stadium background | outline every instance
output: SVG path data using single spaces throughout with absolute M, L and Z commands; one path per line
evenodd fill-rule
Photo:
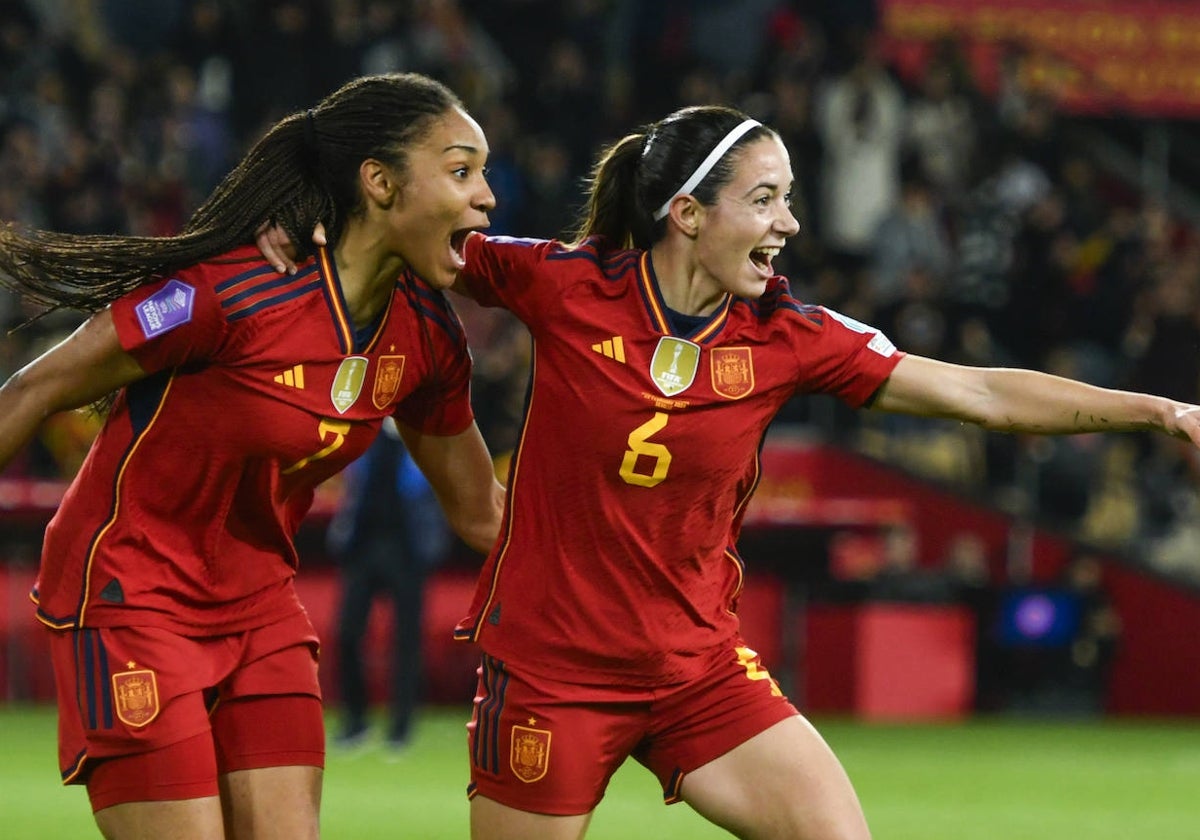
M 0 5 L 0 219 L 77 232 L 172 233 L 264 127 L 360 73 L 418 69 L 449 82 L 483 124 L 492 147 L 493 232 L 553 237 L 569 228 L 596 148 L 684 103 L 733 103 L 778 128 L 792 154 L 803 234 L 776 262 L 802 297 L 884 328 L 900 347 L 966 363 L 1028 365 L 1096 382 L 1200 402 L 1200 167 L 1192 122 L 1200 109 L 1200 8 L 1185 2 L 1116 3 L 1099 0 L 842 0 L 837 3 L 772 0 L 268 0 L 8 0 Z M 1200 507 L 1196 455 L 1186 446 L 1145 434 L 1026 440 L 933 421 L 856 415 L 820 398 L 794 400 L 775 425 L 765 455 L 767 471 L 742 545 L 752 574 L 743 610 L 748 636 L 805 708 L 866 723 L 1172 716 L 1190 732 L 1200 699 Z M 29 452 L 0 476 L 0 697 L 16 711 L 50 698 L 50 673 L 25 594 L 34 574 L 41 530 L 94 432 L 94 419 L 78 412 L 53 418 Z M 503 459 L 520 417 L 528 350 L 522 327 L 458 299 L 476 360 L 475 402 L 488 444 Z M 426 697 L 432 704 L 461 702 L 473 689 L 474 653 L 449 641 L 477 560 L 458 551 L 432 581 L 426 627 Z M 331 482 L 303 533 L 302 592 L 321 630 L 331 632 L 336 580 L 322 550 L 322 531 L 339 490 Z M 75 325 L 76 316 L 62 312 L 10 333 L 0 345 L 0 375 L 6 376 Z M 12 330 L 35 313 L 0 292 L 0 323 Z M 373 615 L 372 640 L 383 644 L 388 616 Z M 372 679 L 381 692 L 385 655 L 379 650 Z M 323 662 L 332 707 L 334 661 Z M 1167 770 L 1200 778 L 1195 763 Z

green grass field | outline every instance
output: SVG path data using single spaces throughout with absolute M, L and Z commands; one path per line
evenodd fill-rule
M 1200 836 L 1200 725 L 1193 722 L 1042 722 L 995 720 L 958 725 L 889 726 L 817 719 L 817 724 L 844 762 L 862 798 L 876 840 L 1194 840 Z M 331 751 L 326 774 L 322 822 L 326 840 L 456 840 L 467 837 L 464 709 L 437 709 L 423 714 L 412 746 L 395 756 L 377 743 L 351 752 Z M 0 707 L 0 835 L 8 840 L 60 840 L 96 837 L 84 790 L 57 785 L 53 709 Z M 589 840 L 699 840 L 726 837 L 682 805 L 664 807 L 653 776 L 631 761 L 616 776 L 592 823 Z

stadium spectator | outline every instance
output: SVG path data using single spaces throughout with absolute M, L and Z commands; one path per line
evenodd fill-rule
M 48 529 L 34 599 L 49 634 L 59 696 L 61 771 L 66 784 L 86 784 L 98 826 L 107 837 L 316 837 L 325 738 L 316 663 L 317 638 L 293 588 L 298 555 L 292 539 L 318 485 L 367 448 L 385 417 L 395 416 L 410 453 L 428 477 L 457 532 L 477 550 L 490 548 L 499 524 L 502 494 L 467 400 L 470 363 L 461 329 L 439 290 L 454 282 L 469 229 L 486 225 L 493 198 L 482 171 L 488 148 L 481 131 L 447 88 L 422 76 L 363 77 L 273 126 L 191 218 L 182 235 L 161 238 L 83 237 L 8 226 L 0 230 L 0 283 L 45 306 L 75 306 L 95 313 L 73 335 L 9 378 L 0 391 L 0 466 L 11 460 L 48 415 L 115 395 L 105 424 Z M 271 213 L 294 231 L 302 212 L 328 223 L 331 243 L 281 280 L 248 242 Z
M 873 235 L 883 217 L 891 208 L 899 193 L 901 148 L 904 134 L 905 105 L 901 92 L 882 66 L 877 47 L 865 47 L 855 65 L 848 72 L 829 81 L 819 93 L 817 111 L 825 158 L 821 228 L 827 245 L 849 265 L 857 269 L 868 256 Z

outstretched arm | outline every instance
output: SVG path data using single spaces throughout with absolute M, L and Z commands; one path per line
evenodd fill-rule
M 54 413 L 87 405 L 146 375 L 137 361 L 121 347 L 110 311 L 106 309 L 92 316 L 69 337 L 17 372 L 0 389 L 0 470 L 4 467 L 33 436 L 44 419 Z
M 410 454 L 429 482 L 452 528 L 469 546 L 483 553 L 490 551 L 499 533 L 504 504 L 505 488 L 496 480 L 493 464 L 482 437 L 475 423 L 459 435 L 441 436 L 425 434 L 398 422 L 397 426 Z
M 1036 434 L 1067 434 L 1104 431 L 1155 430 L 1200 444 L 1200 407 L 1146 394 L 1102 388 L 1061 377 L 1029 370 L 962 366 L 910 354 L 900 361 L 872 404 L 874 408 L 885 411 L 962 420 L 996 431 Z

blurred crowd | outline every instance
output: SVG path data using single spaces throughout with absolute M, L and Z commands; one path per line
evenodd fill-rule
M 958 362 L 1036 367 L 1093 382 L 1200 402 L 1200 239 L 1158 203 L 1105 172 L 1066 138 L 1053 97 L 1026 83 L 1018 50 L 1003 65 L 998 92 L 984 97 L 957 42 L 934 44 L 919 76 L 902 79 L 889 67 L 873 0 L 407 0 L 6 0 L 0 4 L 0 220 L 83 233 L 173 233 L 268 123 L 312 103 L 355 74 L 405 70 L 425 72 L 450 83 L 481 122 L 491 143 L 490 178 L 498 199 L 492 232 L 551 237 L 569 232 L 598 146 L 685 103 L 734 103 L 778 129 L 790 149 L 803 234 L 775 263 L 798 295 L 884 329 L 902 349 Z M 1200 582 L 1200 500 L 1195 489 L 1199 464 L 1187 446 L 1146 434 L 1031 439 L 987 434 L 972 427 L 847 411 L 823 398 L 796 399 L 780 420 L 889 461 L 1100 547 L 1122 551 L 1161 570 Z M 495 452 L 514 445 L 530 352 L 524 330 L 505 316 L 460 303 L 475 354 L 479 423 Z M 79 414 L 56 419 L 14 472 L 60 476 L 74 470 L 96 422 Z M 0 345 L 0 373 L 5 375 L 75 323 L 70 313 L 56 313 L 11 333 Z M 0 296 L 0 322 L 11 330 L 36 313 Z

